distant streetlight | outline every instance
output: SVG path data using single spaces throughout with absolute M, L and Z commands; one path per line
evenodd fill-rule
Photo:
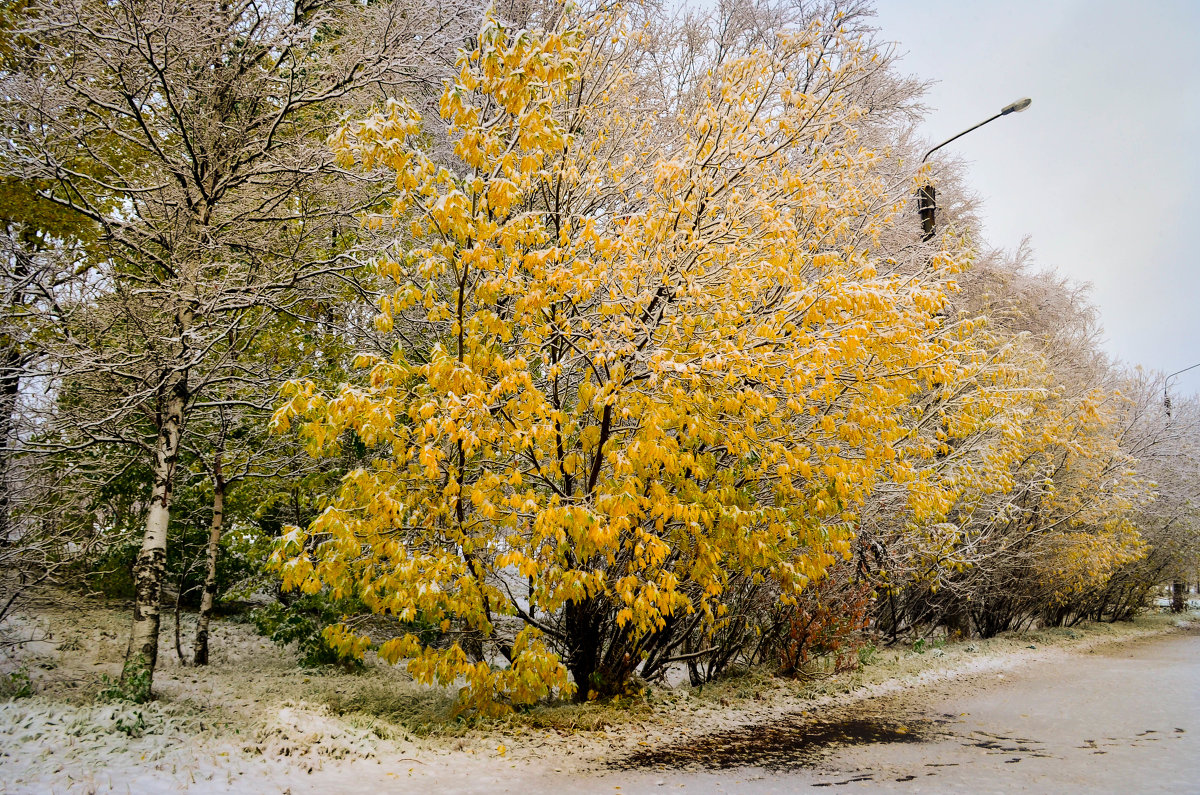
M 1177 577 L 1171 584 L 1171 612 L 1180 613 L 1184 610 L 1186 593 L 1189 587 Z M 1166 415 L 1166 420 L 1168 427 L 1171 421 L 1172 403 L 1169 394 L 1170 381 L 1176 376 L 1200 367 L 1200 362 L 1165 376 L 1164 381 L 1164 396 L 1163 403 Z
M 1170 374 L 1164 377 L 1164 398 L 1163 403 L 1168 419 L 1171 417 L 1172 404 L 1169 395 L 1170 380 L 1178 375 L 1200 367 L 1200 362 Z
M 933 237 L 935 225 L 936 203 L 936 192 L 931 184 L 925 183 L 918 189 L 918 209 L 923 231 L 923 240 L 928 241 Z M 1022 98 L 1002 108 L 1000 112 L 942 142 L 928 151 L 921 160 L 922 166 L 932 153 L 963 136 L 996 119 L 1013 113 L 1022 111 L 1029 107 L 1032 101 L 1030 98 Z

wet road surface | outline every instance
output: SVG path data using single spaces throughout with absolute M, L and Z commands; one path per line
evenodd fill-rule
M 1193 632 L 1101 648 L 1052 663 L 1032 664 L 1013 674 L 992 674 L 946 691 L 867 702 L 845 716 L 815 724 L 799 718 L 691 738 L 686 744 L 656 747 L 616 762 L 619 770 L 571 785 L 572 792 L 709 792 L 782 793 L 796 790 L 995 793 L 1008 792 L 1200 792 L 1200 634 Z

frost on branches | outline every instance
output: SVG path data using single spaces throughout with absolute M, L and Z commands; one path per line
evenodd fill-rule
M 390 170 L 395 186 L 389 213 L 368 220 L 395 235 L 377 268 L 390 285 L 379 306 L 378 328 L 396 338 L 391 359 L 361 357 L 364 381 L 327 396 L 310 383 L 291 382 L 273 424 L 281 432 L 294 425 L 313 455 L 330 454 L 351 440 L 375 451 L 373 464 L 348 474 L 330 505 L 307 529 L 294 528 L 274 557 L 287 587 L 357 596 L 375 612 L 441 630 L 443 640 L 425 644 L 415 631 L 382 642 L 377 651 L 425 683 L 462 684 L 463 706 L 490 712 L 556 695 L 609 696 L 627 691 L 641 665 L 699 657 L 728 620 L 735 585 L 768 583 L 784 605 L 849 553 L 858 510 L 880 480 L 903 483 L 911 503 L 941 499 L 919 470 L 920 445 L 909 444 L 913 400 L 943 391 L 973 359 L 961 355 L 972 326 L 947 323 L 943 309 L 966 254 L 952 245 L 914 267 L 884 255 L 880 241 L 896 224 L 913 183 L 884 176 L 897 163 L 860 136 L 856 89 L 878 68 L 874 51 L 827 23 L 723 42 L 677 75 L 649 74 L 645 30 L 622 15 L 571 15 L 541 25 L 519 30 L 490 15 L 439 104 L 455 159 L 438 159 L 418 113 L 401 99 L 340 130 L 331 142 L 344 165 Z M 343 625 L 328 636 L 342 650 L 362 653 L 372 642 Z

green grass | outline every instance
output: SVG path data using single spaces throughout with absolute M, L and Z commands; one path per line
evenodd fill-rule
M 325 705 L 338 716 L 350 718 L 358 716 L 381 721 L 395 729 L 419 736 L 460 734 L 469 727 L 469 722 L 456 716 L 454 696 L 443 689 L 423 688 L 395 677 L 368 674 L 356 677 L 341 675 L 316 678 L 309 690 L 308 699 Z

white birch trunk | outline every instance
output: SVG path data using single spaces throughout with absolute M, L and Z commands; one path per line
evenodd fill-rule
M 157 659 L 162 584 L 165 571 L 170 504 L 174 474 L 178 458 L 187 394 L 186 372 L 175 373 L 164 387 L 166 394 L 154 455 L 154 484 L 141 548 L 134 569 L 135 601 L 132 631 L 127 656 L 131 660 L 141 659 L 140 666 L 149 672 L 152 679 Z

